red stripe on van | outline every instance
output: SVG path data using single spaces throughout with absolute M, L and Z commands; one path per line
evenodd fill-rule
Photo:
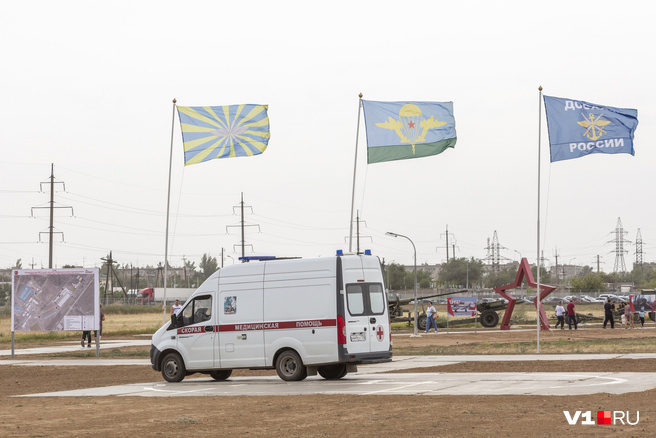
M 309 320 L 291 321 L 271 322 L 255 323 L 233 324 L 223 324 L 218 326 L 218 331 L 222 332 L 241 331 L 264 330 L 294 329 L 301 328 L 310 328 L 333 327 L 337 325 L 336 319 L 328 319 L 326 320 Z

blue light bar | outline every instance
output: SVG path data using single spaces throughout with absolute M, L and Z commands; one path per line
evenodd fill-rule
M 337 250 L 336 253 L 337 256 L 342 256 L 343 254 L 343 250 L 339 249 L 341 250 Z
M 277 259 L 276 258 L 276 256 L 246 256 L 244 257 L 239 257 L 238 260 L 246 262 L 251 261 L 271 260 Z
M 365 250 L 364 254 L 367 255 L 372 255 L 372 253 L 370 249 L 365 249 Z

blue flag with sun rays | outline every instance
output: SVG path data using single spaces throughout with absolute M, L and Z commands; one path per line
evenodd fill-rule
M 267 105 L 245 104 L 241 105 L 189 107 L 177 106 L 180 121 L 183 140 L 185 165 L 190 165 L 214 159 L 257 155 L 262 153 L 267 147 L 270 136 L 267 109 Z

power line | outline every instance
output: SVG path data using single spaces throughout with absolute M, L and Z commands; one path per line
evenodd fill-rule
M 615 234 L 615 239 L 607 243 L 615 243 L 615 249 L 610 252 L 615 252 L 616 256 L 615 259 L 614 272 L 626 272 L 626 267 L 624 258 L 624 254 L 629 252 L 624 249 L 624 243 L 631 243 L 623 237 L 629 232 L 624 230 L 620 218 L 618 217 L 617 225 L 613 233 Z

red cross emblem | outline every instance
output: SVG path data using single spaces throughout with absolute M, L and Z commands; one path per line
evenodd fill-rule
M 382 342 L 384 333 L 383 329 L 381 325 L 380 325 L 377 327 L 376 336 L 378 340 L 378 341 Z

